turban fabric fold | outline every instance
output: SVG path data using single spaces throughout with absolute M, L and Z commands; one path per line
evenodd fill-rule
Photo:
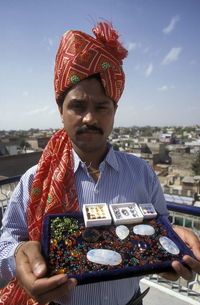
M 101 22 L 92 30 L 96 37 L 95 38 L 83 32 L 71 30 L 65 33 L 62 37 L 56 57 L 55 68 L 55 77 L 54 81 L 56 101 L 59 103 L 59 99 L 66 90 L 85 78 L 95 74 L 99 74 L 107 96 L 109 96 L 113 101 L 118 102 L 124 89 L 125 77 L 122 67 L 122 61 L 127 55 L 127 51 L 118 40 L 119 34 L 112 28 L 111 24 L 105 22 Z

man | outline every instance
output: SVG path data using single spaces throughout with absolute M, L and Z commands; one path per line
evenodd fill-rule
M 46 277 L 47 268 L 40 250 L 41 229 L 44 215 L 61 212 L 75 212 L 80 211 L 84 203 L 96 203 L 100 202 L 115 203 L 135 201 L 139 203 L 152 202 L 159 215 L 168 216 L 161 188 L 154 172 L 144 161 L 127 154 L 113 151 L 112 147 L 107 143 L 107 139 L 112 129 L 118 101 L 123 91 L 124 85 L 124 76 L 122 68 L 122 60 L 126 55 L 126 51 L 118 41 L 118 35 L 108 23 L 101 23 L 92 31 L 96 34 L 96 39 L 82 32 L 70 31 L 63 36 L 56 58 L 55 73 L 55 86 L 56 98 L 64 128 L 54 135 L 45 149 L 38 166 L 30 169 L 22 178 L 13 195 L 3 221 L 4 232 L 1 238 L 0 247 L 1 254 L 0 263 L 0 274 L 7 282 L 16 276 L 2 292 L 0 298 L 0 304 L 18 305 L 29 304 L 46 304 L 53 301 L 59 304 L 88 305 L 117 305 L 134 304 L 139 295 L 139 279 L 136 277 L 87 285 L 76 286 L 76 279 L 67 279 L 66 275 L 62 274 Z M 196 256 L 200 261 L 200 244 L 196 236 L 191 232 L 179 228 L 175 230 L 191 248 Z M 165 278 L 176 280 L 180 275 L 189 280 L 192 275 L 191 271 L 178 262 L 173 262 L 174 272 L 163 274 Z M 200 273 L 200 262 L 186 255 L 184 260 L 190 268 L 196 272 Z

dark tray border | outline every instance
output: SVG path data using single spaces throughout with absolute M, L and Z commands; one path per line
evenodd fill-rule
M 174 271 L 171 265 L 171 261 L 164 261 L 166 262 L 148 264 L 140 266 L 127 267 L 123 269 L 117 269 L 106 271 L 108 270 L 100 271 L 96 271 L 82 274 L 68 275 L 68 278 L 72 278 L 72 277 L 77 279 L 79 285 L 97 282 L 104 281 L 114 280 L 131 277 L 140 276 L 148 274 L 166 272 Z M 68 217 L 77 219 L 79 221 L 83 221 L 83 213 L 61 213 L 59 214 L 54 214 L 48 215 L 44 217 L 43 226 L 43 230 L 41 243 L 42 253 L 47 263 L 48 261 L 49 245 L 48 238 L 50 231 L 50 222 L 51 218 L 58 217 Z M 164 225 L 168 232 L 168 237 L 172 239 L 177 245 L 180 249 L 183 255 L 189 255 L 195 258 L 194 254 L 191 251 L 185 244 L 172 228 L 163 215 L 153 219 L 160 221 Z M 177 260 L 182 263 L 186 266 L 182 259 Z M 48 262 L 47 267 L 48 269 Z

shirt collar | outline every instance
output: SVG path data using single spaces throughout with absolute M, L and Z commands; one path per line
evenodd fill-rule
M 74 174 L 76 172 L 79 166 L 79 164 L 83 163 L 76 152 L 75 151 L 73 148 L 72 150 L 74 161 Z
M 109 148 L 108 152 L 106 156 L 105 161 L 106 162 L 115 170 L 118 171 L 119 169 L 119 165 L 117 160 L 116 153 L 113 148 L 111 144 L 109 144 L 108 148 Z
M 117 160 L 115 150 L 114 152 L 113 148 L 111 144 L 108 144 L 108 152 L 105 158 L 101 163 L 100 167 L 104 165 L 105 167 L 105 163 L 106 163 L 111 166 L 114 170 L 118 171 L 119 169 L 119 165 Z M 74 149 L 73 149 L 74 165 L 74 172 L 76 172 L 79 166 L 83 166 L 83 163 L 78 155 L 75 151 Z

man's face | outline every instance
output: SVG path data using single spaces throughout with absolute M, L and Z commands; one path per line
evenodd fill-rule
M 60 109 L 61 117 L 63 121 L 65 130 L 71 139 L 74 147 L 83 152 L 97 152 L 106 148 L 107 139 L 112 130 L 116 108 L 112 100 L 106 96 L 103 88 L 100 82 L 94 78 L 83 80 L 68 92 Z

